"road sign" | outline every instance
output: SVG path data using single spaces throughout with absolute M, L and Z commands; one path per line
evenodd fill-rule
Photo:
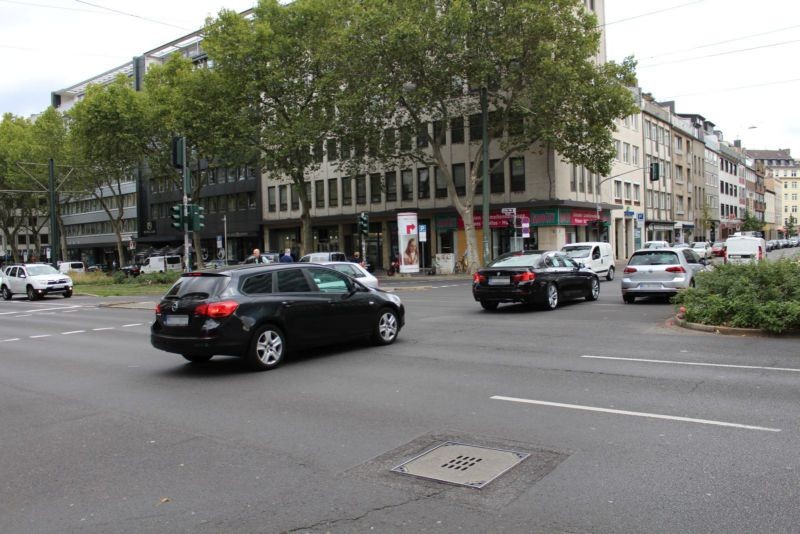
M 422 242 L 426 242 L 427 240 L 427 225 L 425 224 L 419 224 L 418 227 L 419 237 L 419 241 Z
M 218 249 L 222 249 L 223 247 L 223 237 L 222 235 L 218 235 L 216 238 L 216 248 Z
M 135 250 L 136 248 L 136 242 L 132 239 L 128 242 L 128 246 L 129 250 Z
M 501 211 L 504 215 L 512 217 L 516 215 L 516 208 L 512 207 L 511 208 L 507 207 L 506 208 L 502 208 Z

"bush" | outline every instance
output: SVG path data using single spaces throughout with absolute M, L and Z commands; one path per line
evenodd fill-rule
M 765 261 L 754 264 L 729 264 L 717 266 L 713 271 L 698 273 L 695 287 L 682 292 L 674 299 L 675 305 L 686 307 L 685 320 L 708 325 L 763 329 L 768 332 L 777 334 L 790 330 L 800 329 L 800 263 L 784 260 L 774 262 Z

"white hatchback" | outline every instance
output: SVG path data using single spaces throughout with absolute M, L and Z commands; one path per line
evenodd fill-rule
M 347 275 L 368 287 L 377 288 L 379 287 L 379 280 L 360 265 L 352 262 L 336 261 L 322 261 L 320 262 L 314 262 L 334 269 Z

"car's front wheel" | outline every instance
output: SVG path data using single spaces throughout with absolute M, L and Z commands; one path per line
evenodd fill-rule
M 253 336 L 250 348 L 247 356 L 247 360 L 250 366 L 255 370 L 263 371 L 273 369 L 279 366 L 283 361 L 286 351 L 286 341 L 283 332 L 278 328 L 272 325 L 265 325 L 258 329 Z
M 68 290 L 64 292 L 63 295 L 64 298 L 70 298 L 73 294 L 73 290 Z
M 36 292 L 32 286 L 28 286 L 26 292 L 27 296 L 30 301 L 38 300 L 38 296 Z
M 558 287 L 554 283 L 550 282 L 546 288 L 546 296 L 545 305 L 547 310 L 553 310 L 557 308 L 559 300 L 559 296 Z
M 590 282 L 590 286 L 588 294 L 586 296 L 586 301 L 595 301 L 599 298 L 600 288 L 599 280 L 596 278 L 592 278 Z
M 493 311 L 497 309 L 499 304 L 497 301 L 490 301 L 482 300 L 481 299 L 480 304 L 484 310 L 491 311 Z
M 395 311 L 389 308 L 384 308 L 379 312 L 373 335 L 373 341 L 379 345 L 388 345 L 392 343 L 396 340 L 399 330 L 399 324 L 397 315 Z
M 6 286 L 2 286 L 2 298 L 5 300 L 11 300 L 13 294 L 11 292 Z
M 205 363 L 211 360 L 214 355 L 208 355 L 186 354 L 181 355 L 188 361 L 194 363 Z
M 608 270 L 606 276 L 606 280 L 608 281 L 612 281 L 614 278 L 615 274 L 615 270 L 613 266 L 610 266 Z

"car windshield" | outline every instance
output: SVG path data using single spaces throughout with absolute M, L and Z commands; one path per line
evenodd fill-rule
M 190 298 L 203 299 L 220 294 L 228 284 L 231 279 L 227 276 L 204 275 L 200 276 L 193 274 L 186 276 L 182 276 L 172 287 L 164 297 L 168 299 L 178 299 L 190 297 Z
M 28 266 L 27 269 L 29 275 L 33 276 L 55 274 L 60 274 L 58 270 L 48 265 L 36 265 L 34 266 Z
M 542 256 L 542 253 L 511 253 L 511 254 L 498 257 L 486 266 L 491 268 L 500 267 L 531 267 L 536 265 Z
M 671 265 L 680 264 L 678 256 L 676 253 L 669 251 L 651 251 L 646 252 L 638 252 L 633 255 L 629 261 L 629 265 Z
M 569 258 L 583 258 L 589 256 L 592 246 L 570 246 L 562 248 L 562 252 L 566 254 Z

